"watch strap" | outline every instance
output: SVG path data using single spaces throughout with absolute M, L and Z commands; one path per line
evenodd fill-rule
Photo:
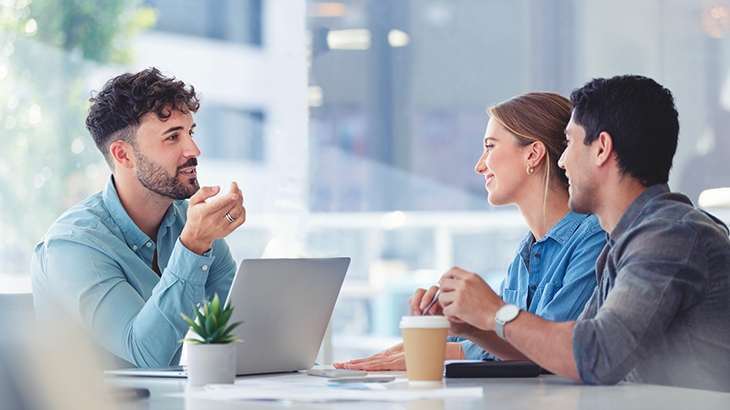
M 505 325 L 513 320 L 518 316 L 522 309 L 521 309 L 515 305 L 509 304 L 501 307 L 497 312 L 495 319 L 495 331 L 498 337 L 506 341 L 506 335 L 505 337 L 504 329 Z M 505 308 L 516 308 L 516 314 L 506 320 L 502 320 L 501 321 L 499 311 Z

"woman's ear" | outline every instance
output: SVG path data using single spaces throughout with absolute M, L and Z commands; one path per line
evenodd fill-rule
M 543 160 L 547 155 L 547 151 L 545 146 L 541 141 L 536 141 L 530 144 L 527 157 L 528 165 L 533 168 L 537 168 L 543 161 Z

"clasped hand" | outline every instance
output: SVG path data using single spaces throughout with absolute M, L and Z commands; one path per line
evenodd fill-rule
M 439 303 L 442 314 L 448 317 L 453 327 L 449 331 L 455 334 L 466 335 L 471 331 L 479 330 L 493 330 L 496 311 L 505 303 L 479 275 L 454 267 L 441 277 L 439 284 L 441 291 L 439 298 Z M 456 324 L 465 324 L 469 327 L 459 328 Z

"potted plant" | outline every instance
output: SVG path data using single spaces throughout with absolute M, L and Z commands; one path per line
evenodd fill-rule
M 212 383 L 234 383 L 236 371 L 235 347 L 234 342 L 242 342 L 236 335 L 230 332 L 243 322 L 237 322 L 227 326 L 233 310 L 230 300 L 223 310 L 217 292 L 211 301 L 204 301 L 201 310 L 193 305 L 196 317 L 195 321 L 181 312 L 183 319 L 191 326 L 191 330 L 199 337 L 195 338 L 188 338 L 181 340 L 188 343 L 187 357 L 188 361 L 187 369 L 188 377 L 188 384 L 192 386 L 200 386 Z

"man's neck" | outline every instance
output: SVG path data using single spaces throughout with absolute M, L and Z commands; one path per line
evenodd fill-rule
M 162 219 L 173 200 L 159 195 L 152 192 L 140 184 L 136 177 L 132 178 L 127 175 L 115 175 L 115 187 L 121 203 L 125 210 L 132 220 L 139 228 L 143 232 L 155 242 L 157 238 L 157 233 L 161 223 Z
M 610 234 L 626 211 L 636 198 L 648 188 L 632 177 L 628 176 L 621 176 L 616 179 L 616 183 L 605 184 L 600 196 L 598 196 L 599 204 L 596 214 L 603 229 Z

